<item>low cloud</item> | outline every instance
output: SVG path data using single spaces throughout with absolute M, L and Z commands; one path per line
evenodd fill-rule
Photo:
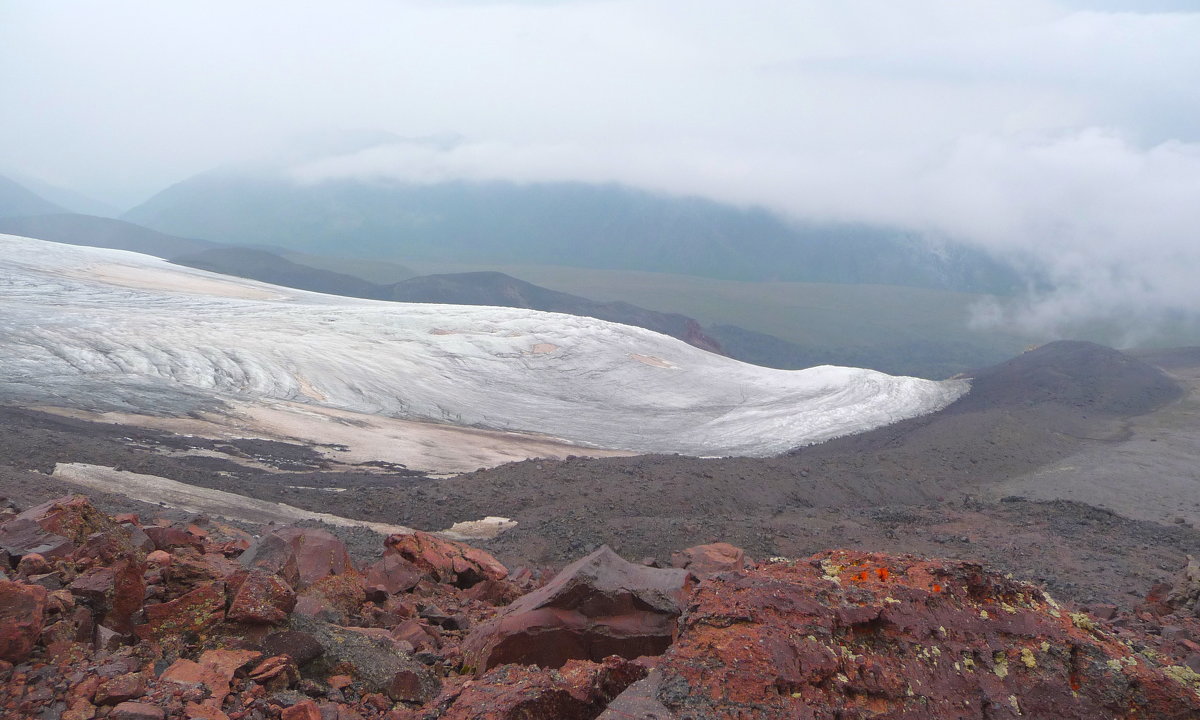
M 9 113 L 0 146 L 0 164 L 102 196 L 143 197 L 191 174 L 288 146 L 289 138 L 324 129 L 368 128 L 404 137 L 463 137 L 456 143 L 387 142 L 292 165 L 291 174 L 302 183 L 338 177 L 432 182 L 453 179 L 609 181 L 766 207 L 794 217 L 890 224 L 964 241 L 1031 268 L 1052 282 L 1001 308 L 980 308 L 976 321 L 1055 335 L 1118 317 L 1174 319 L 1200 308 L 1200 243 L 1196 242 L 1200 130 L 1200 16 L 1183 0 L 973 0 L 882 3 L 871 0 L 763 0 L 752 7 L 726 0 L 446 1 L 348 0 L 335 6 L 186 0 L 153 5 L 117 0 L 101 4 L 27 4 L 11 13 L 0 34 L 15 62 L 0 67 Z

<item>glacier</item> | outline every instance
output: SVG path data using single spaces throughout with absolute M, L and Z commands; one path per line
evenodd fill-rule
M 174 416 L 220 411 L 236 403 L 291 402 L 352 412 L 467 427 L 540 434 L 586 447 L 705 456 L 722 455 L 765 456 L 942 409 L 970 389 L 966 380 L 933 381 L 853 368 L 822 366 L 793 371 L 762 368 L 716 355 L 648 330 L 584 317 L 509 308 L 397 303 L 323 295 L 181 267 L 147 255 L 0 235 L 0 403 Z

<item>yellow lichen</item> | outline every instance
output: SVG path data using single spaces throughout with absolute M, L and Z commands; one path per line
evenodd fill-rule
M 993 658 L 993 672 L 1001 679 L 1005 678 L 1008 674 L 1008 660 L 1006 655 L 1002 652 L 996 652 Z
M 1010 695 L 1009 700 L 1010 704 L 1017 715 L 1023 715 L 1019 704 L 1018 699 L 1015 695 Z
M 1032 651 L 1027 648 L 1023 648 L 1020 654 L 1021 660 L 1024 665 L 1029 668 L 1032 669 L 1037 667 L 1036 659 Z
M 981 618 L 986 620 L 989 619 L 989 615 L 987 611 L 985 610 L 981 610 L 979 614 Z
M 1089 615 L 1082 613 L 1070 613 L 1070 617 L 1073 624 L 1079 628 L 1089 632 L 1096 632 L 1099 628 Z

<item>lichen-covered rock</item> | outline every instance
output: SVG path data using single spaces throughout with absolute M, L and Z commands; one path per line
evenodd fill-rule
M 366 684 L 372 691 L 384 693 L 393 700 L 417 703 L 428 701 L 437 695 L 441 688 L 440 680 L 432 670 L 398 649 L 386 631 L 381 631 L 381 637 L 374 637 L 371 633 L 344 628 L 317 620 L 294 615 L 291 622 L 294 630 L 307 634 L 316 640 L 324 651 L 308 668 L 314 672 L 328 674 L 329 670 L 336 667 L 351 668 L 355 677 Z
M 385 554 L 395 554 L 424 571 L 435 581 L 464 589 L 486 580 L 503 581 L 508 575 L 507 568 L 485 551 L 460 543 L 443 539 L 425 532 L 416 531 L 409 533 L 391 535 L 385 541 Z
M 1090 616 L 1060 608 L 1038 588 L 989 573 L 974 564 L 838 551 L 820 554 L 806 561 L 767 564 L 751 571 L 714 576 L 700 586 L 680 624 L 680 636 L 658 665 L 662 675 L 656 698 L 678 717 L 783 719 L 837 717 L 936 718 L 979 718 L 1024 717 L 1069 719 L 1154 717 L 1167 719 L 1200 717 L 1200 676 L 1141 655 L 1099 626 Z
M 35 646 L 41 633 L 47 605 L 47 591 L 44 587 L 3 580 L 0 580 L 0 660 L 13 663 L 19 663 L 27 659 Z
M 225 601 L 224 582 L 209 582 L 176 599 L 166 603 L 145 605 L 144 610 L 148 622 L 133 629 L 141 639 L 159 641 L 185 641 L 191 636 L 199 633 L 224 619 Z
M 1193 557 L 1189 555 L 1187 564 L 1177 582 L 1165 598 L 1166 604 L 1179 611 L 1200 617 L 1200 563 Z
M 277 624 L 286 621 L 288 615 L 296 605 L 296 595 L 292 588 L 279 576 L 261 571 L 244 571 L 231 576 L 227 581 L 227 588 L 230 595 L 230 602 L 226 617 L 231 621 L 261 624 Z
M 611 654 L 629 658 L 662 653 L 672 641 L 676 621 L 693 586 L 693 576 L 686 570 L 650 568 L 623 560 L 605 545 L 566 568 L 542 588 L 517 599 L 493 620 L 477 627 L 468 635 L 463 647 L 466 662 L 479 672 L 506 663 L 536 664 L 556 668 L 573 659 L 600 661 Z
M 144 565 L 130 558 L 117 561 L 110 566 L 96 566 L 76 577 L 67 588 L 71 593 L 90 606 L 103 625 L 123 635 L 133 630 L 133 616 L 142 608 L 145 586 L 143 579 Z

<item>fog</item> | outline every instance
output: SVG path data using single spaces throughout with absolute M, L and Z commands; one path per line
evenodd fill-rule
M 286 171 L 297 183 L 339 178 L 571 180 L 608 181 L 768 207 L 794 217 L 886 223 L 968 242 L 1039 270 L 1056 285 L 1011 307 L 980 307 L 976 321 L 1064 335 L 1080 323 L 1136 317 L 1138 329 L 1200 309 L 1200 123 L 1200 16 L 1193 2 L 911 0 L 906 2 L 764 0 L 751 4 L 705 0 L 533 2 L 127 2 L 9 3 L 0 30 L 6 132 L 0 135 L 0 171 L 19 171 L 127 208 L 198 171 L 265 158 L 287 158 Z M 384 131 L 400 138 L 442 137 L 440 144 L 396 142 L 320 157 L 295 152 L 312 138 L 340 130 Z

